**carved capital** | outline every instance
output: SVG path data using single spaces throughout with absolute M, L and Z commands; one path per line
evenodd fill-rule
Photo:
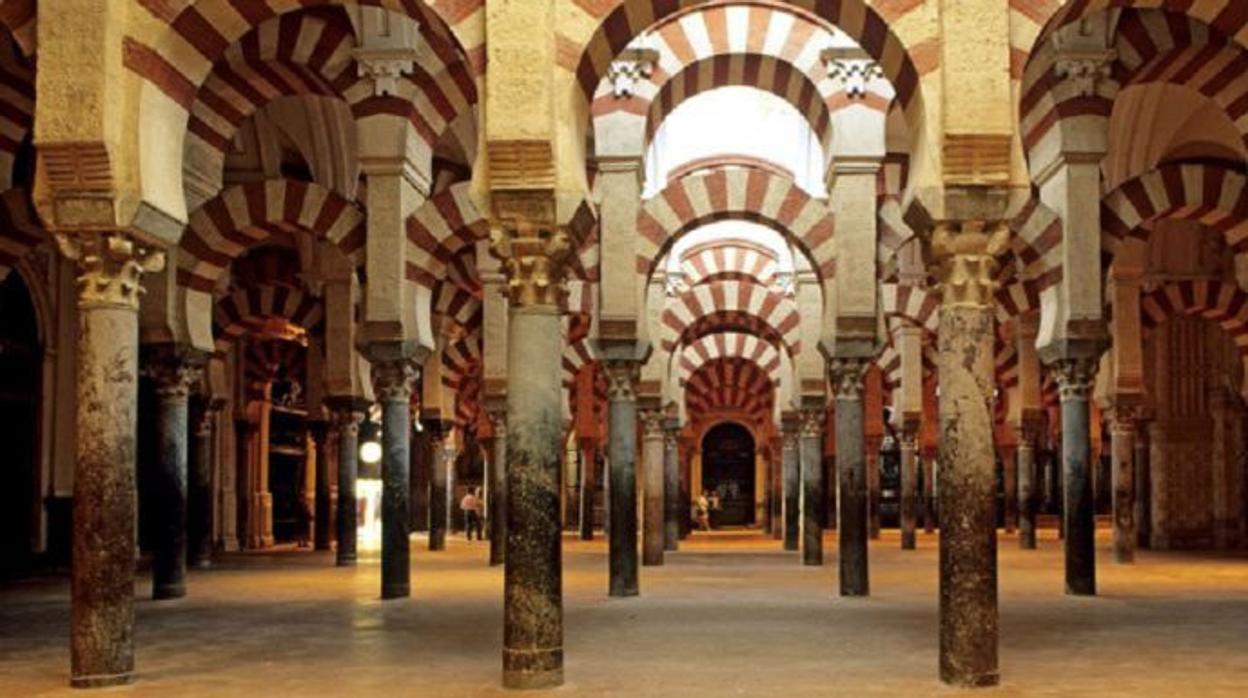
M 861 400 L 864 387 L 864 378 L 869 365 L 868 360 L 863 358 L 834 358 L 828 361 L 828 374 L 830 387 L 834 400 Z
M 201 380 L 205 363 L 204 358 L 194 353 L 182 353 L 171 347 L 158 347 L 146 353 L 142 374 L 152 380 L 157 396 L 162 400 L 187 400 L 193 387 Z M 210 414 L 205 409 L 203 414 Z
M 634 96 L 636 87 L 639 82 L 650 77 L 659 58 L 658 52 L 652 49 L 643 48 L 625 50 L 614 60 L 610 64 L 607 71 L 607 79 L 611 81 L 613 89 L 613 94 L 616 99 L 628 99 Z
M 398 93 L 398 82 L 403 76 L 412 74 L 418 54 L 414 49 L 399 48 L 383 49 L 364 49 L 355 49 L 353 55 L 357 64 L 357 76 L 372 82 L 374 96 L 394 95 Z
M 628 360 L 608 360 L 603 362 L 607 383 L 607 391 L 608 399 L 612 401 L 635 401 L 637 397 L 637 390 L 640 374 L 640 362 Z
M 640 411 L 639 416 L 642 423 L 644 437 L 657 438 L 662 438 L 665 417 L 661 410 L 647 409 Z
M 564 291 L 564 282 L 568 263 L 573 256 L 574 246 L 566 229 L 555 223 L 555 201 L 548 191 L 515 192 L 510 191 L 494 193 L 496 216 L 490 231 L 490 252 L 500 260 L 507 279 L 507 295 L 514 306 L 558 306 Z
M 331 422 L 334 430 L 341 436 L 358 436 L 359 425 L 364 416 L 363 412 L 354 408 L 340 408 L 331 410 Z
M 499 400 L 487 401 L 485 408 L 486 417 L 489 421 L 492 433 L 495 438 L 502 438 L 506 436 L 507 430 L 507 411 L 505 401 Z
M 1057 77 L 1068 82 L 1075 93 L 1084 97 L 1097 96 L 1099 83 L 1112 78 L 1112 65 L 1116 57 L 1116 52 L 1112 50 L 1103 51 L 1071 51 L 1059 53 L 1055 61 L 1054 72 Z
M 378 400 L 384 402 L 399 402 L 406 403 L 410 402 L 414 385 L 418 376 L 418 370 L 408 358 L 397 358 L 388 360 L 374 361 L 371 365 L 371 376 L 375 394 Z
M 1059 397 L 1062 402 L 1079 400 L 1084 401 L 1088 400 L 1098 369 L 1099 361 L 1093 357 L 1061 358 L 1052 364 L 1059 390 Z
M 823 410 L 810 409 L 801 411 L 800 437 L 804 439 L 809 438 L 822 438 L 825 424 L 825 414 Z
M 143 290 L 141 283 L 142 274 L 160 271 L 164 268 L 165 257 L 163 252 L 144 245 L 126 233 L 119 231 L 105 232 L 90 231 L 78 233 L 57 233 L 55 237 L 62 254 L 78 263 L 78 300 L 80 308 L 116 307 L 137 310 Z
M 997 257 L 1004 252 L 1009 242 L 1009 228 L 1003 223 L 986 223 L 982 221 L 940 222 L 935 227 L 932 240 L 932 254 L 937 263 L 939 288 L 944 306 L 991 307 L 999 284 L 994 279 L 998 266 Z
M 884 78 L 883 68 L 875 61 L 867 57 L 844 57 L 839 54 L 836 49 L 824 50 L 821 57 L 826 68 L 828 77 L 839 82 L 846 95 L 851 99 L 864 99 L 871 81 Z

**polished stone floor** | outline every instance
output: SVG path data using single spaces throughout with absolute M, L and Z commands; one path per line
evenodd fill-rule
M 700 534 L 660 568 L 643 568 L 641 598 L 607 599 L 605 543 L 565 539 L 566 685 L 557 695 L 684 696 L 924 695 L 957 693 L 937 683 L 937 549 L 935 537 L 920 535 L 920 550 L 900 552 L 896 532 L 887 531 L 871 548 L 873 597 L 846 601 L 835 597 L 835 537 L 827 537 L 828 566 L 809 569 L 769 540 L 747 533 Z M 499 694 L 502 569 L 487 567 L 485 545 L 454 540 L 445 553 L 428 553 L 421 538 L 413 537 L 413 599 L 381 603 L 375 561 L 353 569 L 334 568 L 329 554 L 290 551 L 227 556 L 215 569 L 191 572 L 189 598 L 170 602 L 139 601 L 137 634 L 140 681 L 101 695 L 182 696 L 470 696 Z M 1039 552 L 1020 552 L 1012 535 L 1001 537 L 1000 557 L 1002 687 L 979 695 L 1139 695 L 1248 696 L 1248 555 L 1144 553 L 1133 567 L 1112 564 L 1102 531 L 1099 572 L 1102 596 L 1075 599 L 1062 594 L 1062 552 L 1051 531 L 1044 531 Z M 62 580 L 36 580 L 0 588 L 0 696 L 64 695 L 68 663 L 68 584 Z M 150 580 L 143 578 L 137 590 L 144 597 Z

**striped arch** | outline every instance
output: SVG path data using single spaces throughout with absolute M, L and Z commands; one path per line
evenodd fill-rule
M 817 21 L 836 26 L 859 44 L 866 53 L 879 62 L 886 78 L 895 88 L 899 100 L 913 122 L 921 117 L 920 73 L 908 49 L 930 37 L 910 36 L 912 44 L 909 48 L 894 32 L 893 23 L 914 7 L 878 9 L 869 6 L 865 0 L 794 0 L 785 4 Z M 711 4 L 712 0 L 689 0 L 685 2 L 671 2 L 667 0 L 620 0 L 614 3 L 586 4 L 582 9 L 595 30 L 585 42 L 576 41 L 576 45 L 585 45 L 574 71 L 586 103 L 591 101 L 611 63 L 633 39 L 655 25 L 695 8 Z M 730 44 L 744 37 L 749 12 L 760 12 L 759 8 L 745 7 L 735 13 L 733 8 L 724 13 L 724 24 L 728 27 L 727 36 Z M 935 32 L 934 27 L 918 28 L 921 23 L 914 23 L 918 31 Z
M 11 189 L 0 195 L 0 281 L 4 280 L 21 259 L 25 257 L 31 250 L 49 239 L 30 201 L 28 192 L 23 189 Z
M 778 260 L 775 251 L 764 245 L 741 239 L 719 239 L 691 247 L 683 254 L 679 268 L 683 276 L 683 284 L 688 287 L 719 280 L 752 281 L 766 286 L 775 281 L 778 270 Z
M 684 346 L 679 355 L 678 372 L 679 382 L 683 385 L 703 366 L 709 362 L 724 358 L 740 358 L 754 363 L 778 385 L 780 381 L 781 356 L 773 345 L 749 334 L 730 332 L 724 332 L 705 336 Z
M 357 267 L 362 264 L 366 231 L 364 213 L 341 196 L 314 183 L 282 179 L 231 186 L 194 212 L 179 244 L 177 279 L 180 285 L 202 293 L 210 293 L 221 275 L 238 256 L 251 247 L 277 235 L 306 232 L 332 243 Z
M 407 278 L 434 293 L 438 281 L 446 277 L 448 267 L 461 250 L 488 236 L 488 221 L 475 204 L 468 181 L 454 185 L 423 203 L 406 221 L 407 249 Z
M 936 335 L 938 325 L 939 297 L 923 288 L 899 284 L 883 284 L 880 290 L 880 301 L 885 318 L 891 327 L 895 323 L 899 322 L 923 328 L 926 335 Z
M 832 239 L 835 219 L 826 200 L 812 198 L 793 181 L 762 170 L 749 168 L 720 170 L 691 176 L 671 182 L 658 194 L 644 202 L 638 215 L 637 228 L 640 235 L 637 269 L 649 275 L 670 244 L 684 234 L 709 223 L 730 219 L 746 220 L 769 227 L 801 247 L 824 280 L 832 278 L 835 272 Z
M 1069 4 L 1055 15 L 1037 41 L 1021 78 L 1020 133 L 1033 172 L 1043 168 L 1057 148 L 1064 122 L 1098 120 L 1104 129 L 1112 112 L 1114 97 L 1120 89 L 1133 85 L 1158 82 L 1186 85 L 1224 107 L 1233 122 L 1240 123 L 1247 110 L 1242 99 L 1248 91 L 1248 81 L 1243 78 L 1245 11 L 1234 3 L 1185 0 L 1083 0 Z M 1112 45 L 1116 55 L 1110 78 L 1097 83 L 1094 94 L 1086 94 L 1072 81 L 1062 79 L 1057 63 L 1057 54 L 1049 38 L 1055 30 L 1072 21 L 1111 8 L 1126 8 L 1116 26 Z M 1248 143 L 1248 127 L 1241 125 L 1241 133 Z M 1225 39 L 1238 33 L 1237 46 Z
M 265 339 L 246 343 L 243 355 L 245 390 L 254 399 L 265 395 L 270 383 L 276 380 L 285 380 L 297 382 L 305 388 L 304 395 L 308 394 L 306 389 L 307 377 L 307 347 L 300 342 L 282 339 Z
M 1244 369 L 1243 384 L 1240 388 L 1241 395 L 1248 397 L 1248 295 L 1235 284 L 1210 280 L 1188 280 L 1169 283 L 1147 294 L 1142 295 L 1140 300 L 1141 322 L 1145 332 L 1151 332 L 1173 315 L 1186 315 L 1200 317 L 1218 324 L 1231 338 L 1240 354 Z
M 721 358 L 704 364 L 685 384 L 685 401 L 687 411 L 693 421 L 717 411 L 737 411 L 751 415 L 756 424 L 763 423 L 771 418 L 775 402 L 775 384 L 770 376 L 754 363 L 741 358 Z
M 754 334 L 768 341 L 782 343 L 791 356 L 797 357 L 801 350 L 800 317 L 796 303 L 790 298 L 770 288 L 750 282 L 724 281 L 695 287 L 668 301 L 661 318 L 661 346 L 664 351 L 673 352 L 679 344 L 687 344 L 703 336 L 719 331 L 736 331 Z
M 6 0 L 0 3 L 0 24 L 12 37 L 14 41 L 18 46 L 22 55 L 28 58 L 35 56 L 37 45 L 37 9 L 36 0 Z
M 482 296 L 483 290 L 477 273 L 475 247 L 466 247 L 453 257 L 446 278 L 438 281 L 433 299 L 433 311 L 435 315 L 452 324 L 456 331 L 465 330 L 481 323 Z M 450 329 L 443 327 L 444 332 Z
M 1123 184 L 1102 199 L 1102 247 L 1107 254 L 1114 255 L 1120 244 L 1129 238 L 1147 239 L 1150 234 L 1149 223 L 1166 218 L 1199 222 L 1222 236 L 1239 261 L 1248 249 L 1248 178 L 1238 172 L 1221 167 L 1199 164 L 1164 165 Z
M 273 319 L 280 319 L 311 332 L 318 331 L 324 319 L 322 301 L 290 285 L 268 283 L 235 290 L 217 301 L 213 313 L 213 333 L 216 351 L 225 352 L 244 334 L 262 330 L 265 323 Z
M 441 354 L 442 369 L 442 385 L 454 391 L 460 391 L 466 377 L 479 372 L 482 353 L 482 332 L 479 324 L 475 328 L 460 336 L 445 347 Z
M 35 102 L 35 76 L 32 66 L 33 56 L 23 54 L 15 36 L 6 36 L 0 31 L 0 191 L 7 190 L 14 186 L 13 171 L 18 151 L 29 135 L 33 125 Z M 1 14 L 8 5 L 0 5 Z M 20 185 L 30 185 L 21 181 Z

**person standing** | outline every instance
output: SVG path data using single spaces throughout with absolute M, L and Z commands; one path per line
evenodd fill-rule
M 471 541 L 475 529 L 478 542 L 483 540 L 483 526 L 482 521 L 483 507 L 479 487 L 468 491 L 460 503 L 461 509 L 464 513 L 466 534 L 467 540 Z

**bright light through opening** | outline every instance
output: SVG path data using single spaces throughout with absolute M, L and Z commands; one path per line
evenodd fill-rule
M 364 463 L 369 465 L 378 463 L 382 457 L 382 449 L 381 444 L 376 441 L 368 441 L 361 444 L 359 454 L 360 460 Z

